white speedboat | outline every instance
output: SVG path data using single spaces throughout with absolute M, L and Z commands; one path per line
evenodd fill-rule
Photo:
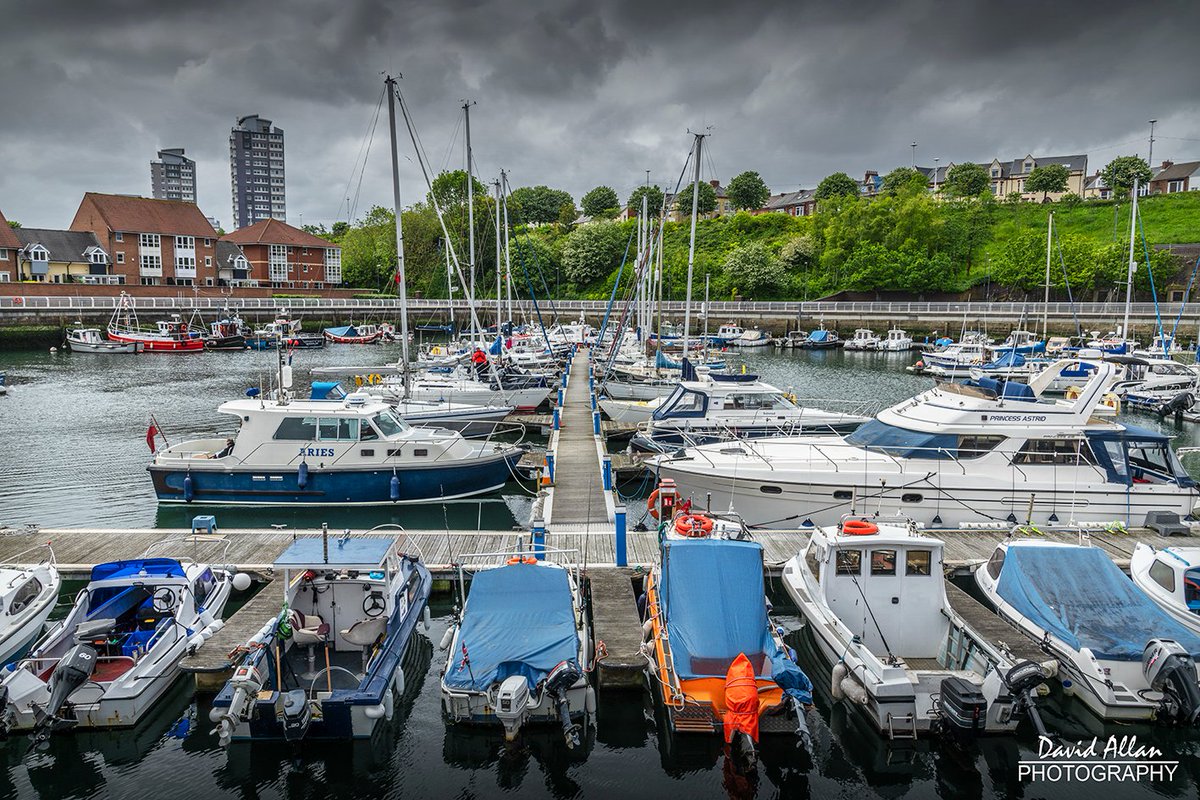
M 1195 633 L 1200 634 L 1200 546 L 1171 547 L 1157 549 L 1145 543 L 1138 543 L 1130 559 L 1130 572 L 1133 582 L 1155 602 L 1174 618 Z
M 1200 655 L 1200 638 L 1157 605 L 1128 579 L 1101 548 L 1044 541 L 1010 540 L 999 543 L 988 561 L 975 571 L 976 584 L 1001 617 L 1027 635 L 1058 660 L 1061 685 L 1103 720 L 1179 722 L 1193 725 L 1200 721 L 1200 682 L 1195 661 Z
M 745 331 L 742 327 L 732 323 L 728 323 L 720 326 L 716 334 L 709 337 L 712 344 L 719 346 L 726 345 L 730 345 L 742 337 Z
M 745 331 L 738 337 L 727 343 L 735 347 L 748 348 L 763 347 L 772 345 L 773 341 L 769 333 L 756 327 Z
M 844 341 L 843 349 L 850 351 L 871 351 L 879 349 L 880 339 L 871 329 L 856 329 L 852 337 Z
M 1165 358 L 1113 357 L 1124 365 L 1126 372 L 1125 379 L 1115 384 L 1112 390 L 1131 406 L 1141 409 L 1156 410 L 1166 405 L 1176 404 L 1186 411 L 1191 408 L 1196 397 L 1200 397 L 1200 369 L 1195 365 L 1187 365 Z
M 1184 348 L 1180 346 L 1175 336 L 1171 335 L 1156 334 L 1153 338 L 1151 344 L 1145 348 L 1137 348 L 1132 351 L 1132 356 L 1154 359 L 1170 359 L 1186 352 Z
M 783 567 L 782 583 L 803 614 L 819 650 L 832 668 L 831 694 L 861 709 L 879 732 L 891 738 L 951 731 L 970 735 L 1013 731 L 1026 713 L 1037 719 L 1031 692 L 1047 678 L 1041 664 L 1016 659 L 974 630 L 948 602 L 943 577 L 943 541 L 921 534 L 911 522 L 900 520 L 880 524 L 847 518 L 836 526 L 815 528 L 806 546 Z
M 913 340 L 904 330 L 897 328 L 893 328 L 889 330 L 885 339 L 880 340 L 876 349 L 891 352 L 904 352 L 912 349 L 914 344 Z
M 141 341 L 114 341 L 106 339 L 98 328 L 76 327 L 67 330 L 66 343 L 70 351 L 80 353 L 128 354 L 144 352 L 145 343 Z
M 810 404 L 798 402 L 794 397 L 752 375 L 710 375 L 698 376 L 697 380 L 680 382 L 674 392 L 663 400 L 648 401 L 642 407 L 646 411 L 645 424 L 631 442 L 635 449 L 650 452 L 665 452 L 683 446 L 738 439 L 816 433 L 850 432 L 869 419 L 857 414 L 823 410 Z M 603 405 L 611 417 L 610 405 Z
M 25 658 L 15 663 L 0 682 L 0 729 L 5 733 L 32 731 L 35 745 L 44 746 L 53 732 L 75 728 L 103 728 L 136 726 L 180 674 L 180 659 L 202 646 L 223 624 L 220 618 L 233 586 L 233 573 L 201 563 L 160 556 L 104 563 L 92 568 L 89 584 L 80 592 L 70 613 L 50 629 Z
M 911 369 L 915 371 L 928 371 L 935 367 L 947 370 L 958 370 L 960 375 L 967 376 L 971 368 L 977 367 L 982 365 L 990 360 L 986 345 L 977 341 L 968 342 L 952 343 L 939 350 L 929 351 L 923 354 L 917 363 Z
M 536 724 L 560 724 L 568 749 L 580 746 L 582 732 L 595 710 L 595 697 L 586 677 L 594 665 L 590 635 L 577 572 L 572 568 L 535 558 L 531 553 L 514 553 L 503 565 L 480 569 L 474 574 L 460 616 L 456 617 L 441 643 L 448 655 L 441 682 L 442 703 L 445 714 L 453 723 L 502 725 L 506 741 L 514 740 L 525 725 Z
M 1078 362 L 1063 360 L 1024 384 L 987 379 L 972 385 L 944 383 L 885 410 L 849 435 L 785 437 L 696 446 L 649 459 L 648 466 L 675 480 L 683 496 L 702 501 L 711 493 L 713 508 L 735 510 L 753 527 L 793 528 L 806 521 L 831 526 L 847 513 L 910 517 L 926 525 L 990 524 L 1001 528 L 1019 521 L 1041 526 L 1121 523 L 1142 526 L 1149 511 L 1167 510 L 1186 517 L 1197 503 L 1196 483 L 1179 462 L 1165 434 L 1115 422 L 1116 409 L 1110 393 L 1118 365 L 1098 360 L 1093 376 L 1074 399 L 1050 398 L 1044 391 L 1060 370 Z
M 61 585 L 61 579 L 56 567 L 53 550 L 48 544 L 44 546 L 46 557 L 36 564 L 12 563 L 0 565 L 0 668 L 23 654 L 30 645 L 39 638 L 56 603 Z M 14 562 L 32 552 L 43 548 L 39 547 L 16 554 L 13 558 Z
M 418 556 L 405 553 L 391 536 L 342 537 L 330 542 L 326 536 L 294 540 L 272 566 L 283 591 L 281 613 L 269 619 L 245 645 L 248 655 L 214 699 L 210 713 L 222 745 L 237 741 L 368 738 L 382 720 L 390 720 L 405 683 L 402 661 L 419 624 L 427 615 L 426 606 L 432 587 L 432 577 Z

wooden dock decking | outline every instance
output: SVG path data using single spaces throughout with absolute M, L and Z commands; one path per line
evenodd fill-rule
M 546 521 L 548 529 L 553 532 L 563 525 L 608 525 L 609 518 L 602 482 L 597 445 L 592 426 L 592 411 L 589 399 L 588 380 L 590 369 L 590 358 L 586 349 L 580 349 L 573 358 L 563 406 L 560 410 L 560 428 L 556 441 L 554 485 L 550 516 Z
M 1049 660 L 1050 656 L 1040 650 L 1035 643 L 1021 631 L 1010 625 L 973 597 L 947 579 L 945 586 L 947 599 L 953 610 L 959 614 L 977 634 L 987 641 L 1008 650 L 1015 658 L 1029 660 L 1040 663 Z
M 227 616 L 224 627 L 216 633 L 194 654 L 183 658 L 180 665 L 182 672 L 193 674 L 197 691 L 214 693 L 219 691 L 241 660 L 238 648 L 246 643 L 270 619 L 279 614 L 282 604 L 279 587 L 269 580 L 254 596 L 231 615 Z

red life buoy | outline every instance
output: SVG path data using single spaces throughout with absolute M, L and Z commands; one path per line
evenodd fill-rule
M 688 537 L 703 537 L 708 535 L 712 532 L 714 525 L 713 518 L 700 514 L 681 514 L 674 519 L 674 527 L 677 534 Z
M 506 563 L 510 565 L 522 563 L 529 564 L 537 564 L 537 559 L 531 556 L 528 556 L 523 558 L 514 556 L 508 559 Z
M 877 533 L 879 529 L 876 524 L 863 520 L 847 520 L 842 525 L 842 532 L 847 535 L 869 535 Z
M 655 488 L 650 495 L 647 502 L 648 511 L 655 520 L 659 520 L 659 513 L 657 507 L 657 501 L 660 494 L 660 490 Z

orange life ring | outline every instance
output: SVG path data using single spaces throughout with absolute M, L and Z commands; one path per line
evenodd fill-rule
M 674 527 L 677 534 L 689 537 L 701 537 L 709 535 L 713 531 L 714 523 L 713 518 L 700 514 L 679 514 L 674 521 Z
M 657 507 L 657 501 L 660 494 L 660 490 L 656 488 L 650 495 L 647 502 L 648 511 L 655 520 L 659 520 L 659 513 Z
M 514 556 L 514 557 L 508 559 L 506 563 L 510 565 L 522 563 L 529 564 L 536 564 L 537 560 L 535 557 L 529 556 L 523 558 Z
M 857 536 L 858 535 L 869 535 L 877 533 L 879 529 L 876 524 L 863 520 L 846 520 L 842 526 L 842 532 L 847 535 Z

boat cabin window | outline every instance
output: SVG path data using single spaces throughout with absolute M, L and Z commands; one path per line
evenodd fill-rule
M 871 575 L 876 576 L 893 576 L 897 574 L 897 566 L 896 551 L 891 549 L 886 550 L 873 550 L 871 553 Z
M 211 568 L 207 568 L 193 583 L 192 588 L 193 597 L 196 608 L 202 607 L 216 586 L 216 580 L 212 572 Z
M 1090 449 L 1086 442 L 1076 439 L 1036 439 L 1027 441 L 1013 457 L 1013 464 L 1047 464 L 1064 465 L 1095 464 Z
M 724 402 L 724 408 L 728 409 L 751 410 L 767 410 L 786 407 L 787 403 L 781 395 L 773 393 L 756 393 L 752 394 L 734 394 L 727 396 Z
M 932 554 L 931 550 L 913 550 L 911 549 L 906 551 L 905 564 L 905 576 L 928 576 L 931 574 Z
M 18 614 L 27 608 L 38 596 L 42 591 L 43 587 L 40 581 L 36 578 L 32 577 L 14 593 L 9 610 L 10 615 L 14 615 Z
M 1152 564 L 1149 571 L 1149 577 L 1168 592 L 1174 593 L 1176 589 L 1176 584 L 1175 571 L 1168 564 L 1156 559 Z
M 959 438 L 952 434 L 940 434 L 915 431 L 890 425 L 876 419 L 869 421 L 845 437 L 844 441 L 848 444 L 898 457 L 933 459 L 954 458 Z
M 818 554 L 818 548 L 814 546 L 810 546 L 805 555 L 805 562 L 815 580 L 820 583 L 820 558 Z
M 285 417 L 281 422 L 274 435 L 274 440 L 288 440 L 311 441 L 317 439 L 317 417 Z
M 958 445 L 957 458 L 962 459 L 977 458 L 993 450 L 998 445 L 1005 440 L 1005 437 L 999 436 L 971 435 L 963 435 L 958 437 Z
M 671 396 L 655 411 L 653 416 L 659 419 L 669 417 L 702 417 L 706 409 L 706 398 L 702 394 L 688 390 L 679 385 Z
M 1130 442 L 1128 448 L 1129 464 L 1133 472 L 1134 482 L 1148 481 L 1149 477 L 1173 479 L 1176 473 L 1173 455 L 1165 442 Z
M 856 576 L 861 574 L 862 551 L 857 550 L 838 550 L 836 554 L 835 569 L 836 575 L 852 575 Z
M 358 418 L 338 418 L 320 418 L 318 430 L 320 441 L 358 441 L 360 422 Z
M 408 427 L 406 423 L 396 415 L 394 411 L 388 409 L 378 414 L 371 419 L 374 426 L 382 436 L 389 437 L 397 435 L 404 432 Z
M 997 548 L 992 555 L 987 564 L 987 571 L 990 577 L 994 580 L 998 580 L 1005 558 L 1005 550 L 1001 548 Z

